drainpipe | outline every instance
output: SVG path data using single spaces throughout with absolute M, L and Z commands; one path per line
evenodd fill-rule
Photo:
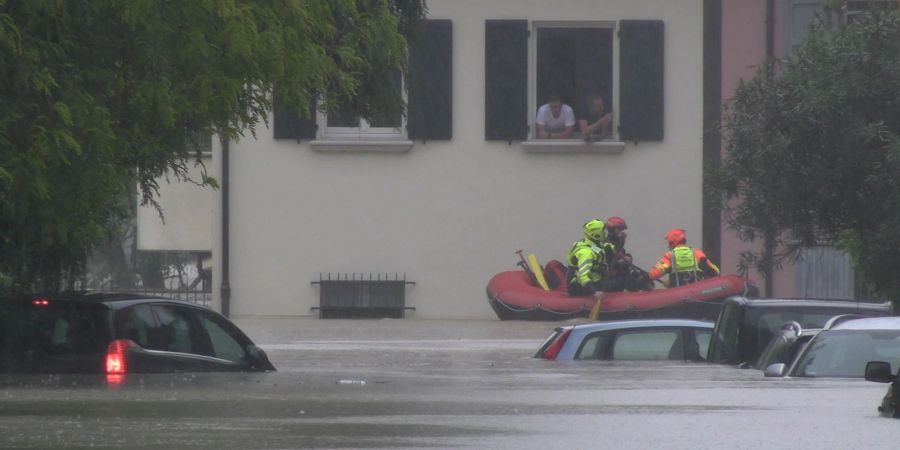
M 771 62 L 774 56 L 774 0 L 767 0 L 766 5 L 766 61 Z
M 229 142 L 227 138 L 221 138 L 222 152 L 221 196 L 221 223 L 222 227 L 221 260 L 221 274 L 222 280 L 220 288 L 221 309 L 220 313 L 226 317 L 230 316 L 230 306 L 231 292 L 229 274 Z
M 776 230 L 770 228 L 764 231 L 763 268 L 765 281 L 764 284 L 764 296 L 771 297 L 774 292 L 774 261 Z M 766 0 L 766 28 L 765 32 L 766 56 L 766 64 L 772 64 L 774 56 L 774 0 Z
M 704 0 L 703 31 L 703 138 L 702 152 L 704 161 L 703 183 L 705 188 L 708 174 L 706 168 L 718 167 L 721 163 L 722 154 L 722 137 L 719 129 L 721 121 L 722 89 L 722 0 Z M 702 247 L 711 260 L 722 263 L 722 223 L 720 213 L 713 207 L 715 202 L 709 197 L 704 187 L 702 210 Z

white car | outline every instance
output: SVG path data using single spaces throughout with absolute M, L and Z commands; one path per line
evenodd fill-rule
M 864 378 L 866 365 L 870 361 L 881 361 L 889 363 L 893 367 L 900 367 L 900 317 L 878 317 L 853 319 L 839 322 L 817 334 L 803 349 L 793 362 L 788 365 L 781 363 L 771 365 L 764 370 L 767 377 L 823 377 Z

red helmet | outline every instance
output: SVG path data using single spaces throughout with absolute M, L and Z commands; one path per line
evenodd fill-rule
M 606 222 L 606 229 L 621 229 L 623 230 L 628 228 L 627 227 L 625 220 L 618 216 L 614 216 L 608 218 Z
M 686 244 L 686 237 L 685 230 L 677 228 L 674 228 L 669 230 L 666 234 L 665 238 L 670 248 L 682 244 Z

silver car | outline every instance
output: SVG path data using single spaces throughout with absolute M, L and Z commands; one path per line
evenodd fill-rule
M 765 373 L 767 377 L 789 376 L 794 377 L 827 377 L 864 378 L 866 365 L 870 361 L 886 361 L 893 367 L 900 365 L 900 317 L 878 317 L 876 318 L 860 318 L 838 322 L 817 334 L 803 349 L 792 363 L 788 365 L 783 363 L 774 364 L 766 368 Z
M 602 322 L 597 322 L 557 327 L 543 343 L 533 357 L 553 360 L 660 360 L 705 361 L 713 326 L 711 322 L 677 319 L 645 319 Z

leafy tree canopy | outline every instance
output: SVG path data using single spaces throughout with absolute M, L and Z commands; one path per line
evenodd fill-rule
M 718 194 L 728 224 L 747 241 L 762 237 L 773 239 L 769 254 L 755 255 L 756 261 L 776 262 L 794 254 L 799 247 L 817 242 L 831 243 L 849 252 L 864 282 L 879 295 L 900 301 L 900 279 L 894 272 L 900 264 L 900 154 L 900 15 L 897 11 L 877 8 L 847 24 L 840 15 L 823 16 L 811 31 L 806 43 L 783 61 L 763 66 L 754 79 L 740 84 L 725 116 L 726 156 L 709 187 Z M 784 252 L 770 252 L 777 247 Z
M 144 202 L 154 203 L 157 177 L 167 173 L 184 178 L 192 156 L 192 138 L 216 133 L 227 139 L 236 139 L 267 121 L 275 85 L 286 106 L 305 112 L 320 97 L 332 104 L 351 99 L 363 117 L 404 111 L 395 71 L 404 68 L 406 38 L 424 13 L 424 0 L 195 0 L 187 1 L 165 0 L 0 0 L 0 177 L 0 290 L 56 289 L 80 265 L 86 253 L 116 219 L 131 212 L 123 211 L 121 197 L 138 184 Z M 201 183 L 215 185 L 215 180 L 204 178 Z

